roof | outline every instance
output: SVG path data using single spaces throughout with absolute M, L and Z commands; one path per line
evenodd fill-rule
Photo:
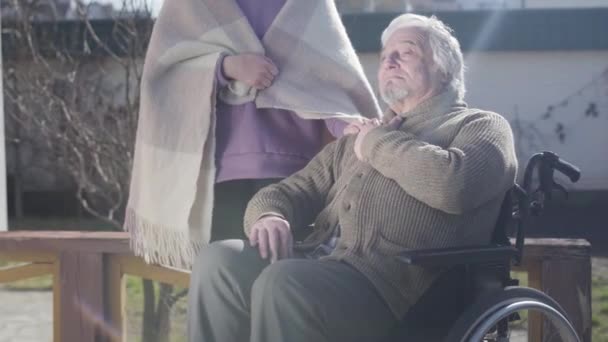
M 461 11 L 432 13 L 442 20 L 452 28 L 464 51 L 546 51 L 569 50 L 608 50 L 608 7 L 595 9 L 553 9 L 478 11 Z M 57 23 L 49 22 L 35 23 L 35 30 L 43 51 L 50 51 L 58 47 L 80 54 L 98 56 L 106 54 L 86 31 L 85 25 L 79 21 L 66 21 Z M 361 13 L 343 15 L 344 24 L 356 50 L 360 52 L 377 52 L 380 47 L 380 36 L 382 31 L 398 13 Z M 117 33 L 126 21 L 104 20 L 92 20 L 91 24 L 100 40 L 108 44 L 112 50 L 122 54 Z M 2 35 L 3 56 L 10 59 L 17 57 L 18 42 L 11 35 L 11 24 L 5 22 Z M 135 19 L 142 44 L 146 44 L 152 23 L 150 19 Z M 143 53 L 144 49 L 137 49 Z
M 546 9 L 524 10 L 470 11 L 426 13 L 434 14 L 452 28 L 464 51 L 544 51 L 567 50 L 608 50 L 608 8 L 599 8 L 595 9 Z M 381 32 L 397 14 L 359 14 L 343 16 L 343 20 L 356 49 L 361 52 L 373 52 L 379 50 Z

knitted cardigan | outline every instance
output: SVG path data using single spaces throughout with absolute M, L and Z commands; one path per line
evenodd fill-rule
M 369 132 L 363 141 L 364 161 L 360 161 L 353 152 L 356 135 L 346 136 L 329 145 L 312 160 L 305 168 L 281 182 L 263 189 L 249 202 L 245 217 L 245 230 L 248 234 L 252 224 L 265 213 L 274 212 L 283 215 L 294 229 L 314 223 L 314 232 L 297 248 L 310 249 L 324 241 L 340 226 L 341 235 L 332 254 L 322 259 L 340 260 L 354 267 L 371 281 L 397 317 L 402 317 L 439 274 L 439 270 L 410 266 L 396 261 L 394 256 L 401 252 L 414 249 L 453 247 L 489 243 L 504 194 L 514 185 L 517 168 L 517 163 L 512 132 L 508 122 L 498 114 L 467 107 L 452 90 L 448 90 L 427 101 L 408 113 L 400 114 L 406 119 L 398 130 L 390 130 L 384 125 Z

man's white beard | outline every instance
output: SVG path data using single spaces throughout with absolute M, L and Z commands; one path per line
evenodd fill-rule
M 403 100 L 407 97 L 409 93 L 407 89 L 402 88 L 392 85 L 385 88 L 380 94 L 383 100 L 386 104 L 390 106 L 398 102 Z

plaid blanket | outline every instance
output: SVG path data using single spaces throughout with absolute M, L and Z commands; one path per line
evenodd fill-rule
M 210 237 L 215 171 L 215 111 L 217 97 L 233 105 L 254 100 L 258 108 L 279 108 L 293 111 L 305 119 L 341 118 L 347 120 L 360 116 L 379 117 L 379 107 L 332 0 L 288 0 L 260 42 L 235 0 L 181 0 L 165 1 L 155 25 L 146 57 L 141 86 L 140 112 L 133 164 L 130 192 L 124 227 L 130 234 L 133 251 L 148 262 L 188 269 L 200 246 L 208 242 Z M 216 89 L 215 70 L 218 59 L 222 54 L 237 54 L 246 52 L 264 54 L 273 60 L 281 71 L 272 86 L 259 92 L 237 81 L 222 89 Z

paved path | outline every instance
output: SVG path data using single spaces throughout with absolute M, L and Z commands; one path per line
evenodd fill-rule
M 0 286 L 0 342 L 48 342 L 52 341 L 52 293 L 49 291 L 9 291 Z M 604 279 L 608 279 L 608 258 L 592 258 L 593 275 Z M 527 342 L 526 331 L 513 331 L 511 338 L 511 342 Z M 129 328 L 130 336 L 138 335 L 140 330 L 136 329 L 132 331 Z M 140 327 L 139 321 L 133 326 Z M 181 317 L 176 320 L 183 321 Z
M 47 342 L 52 341 L 52 292 L 48 291 L 8 291 L 0 287 L 0 342 Z
M 8 291 L 0 287 L 0 342 L 48 342 L 52 341 L 52 292 L 48 291 Z M 527 342 L 526 331 L 513 331 L 511 338 L 511 342 Z

